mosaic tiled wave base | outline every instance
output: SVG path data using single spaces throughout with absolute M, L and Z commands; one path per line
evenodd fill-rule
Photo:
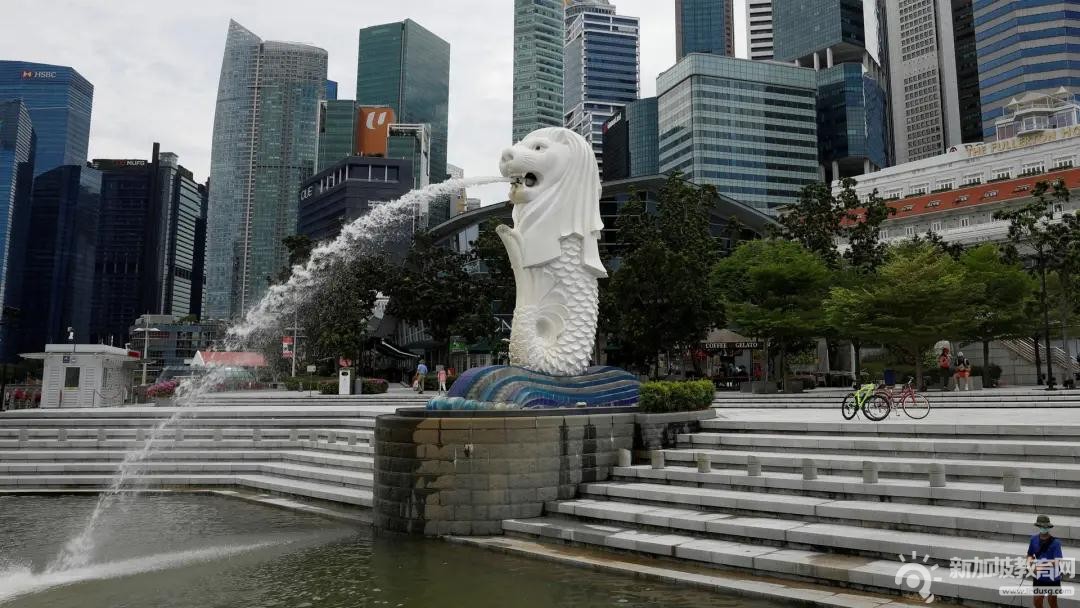
M 427 405 L 428 410 L 500 410 L 580 407 L 624 407 L 637 405 L 640 395 L 640 381 L 626 370 L 608 366 L 590 367 L 584 374 L 576 376 L 553 376 L 514 366 L 489 366 L 467 370 L 455 381 L 447 395 L 434 398 Z

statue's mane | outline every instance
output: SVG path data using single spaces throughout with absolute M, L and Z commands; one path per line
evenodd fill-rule
M 566 146 L 570 155 L 564 172 L 551 187 L 546 189 L 536 198 L 527 204 L 515 205 L 513 212 L 514 225 L 523 237 L 523 263 L 525 267 L 545 264 L 559 257 L 561 250 L 560 239 L 576 234 L 583 239 L 582 262 L 595 276 L 606 276 L 606 272 L 600 260 L 597 243 L 604 225 L 599 210 L 599 200 L 602 190 L 597 163 L 592 148 L 583 137 L 568 129 L 552 127 L 535 131 L 529 136 L 541 136 Z

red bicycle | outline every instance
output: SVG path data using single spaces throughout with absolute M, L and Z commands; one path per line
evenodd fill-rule
M 901 408 L 910 419 L 924 419 L 930 411 L 930 402 L 925 396 L 916 392 L 914 386 L 914 378 L 910 376 L 907 382 L 899 391 L 885 386 L 877 392 L 888 401 L 894 410 Z

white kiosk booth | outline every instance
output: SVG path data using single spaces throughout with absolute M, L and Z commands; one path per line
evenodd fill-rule
M 95 344 L 47 344 L 43 353 L 22 354 L 22 358 L 44 360 L 41 408 L 105 407 L 122 405 L 126 401 L 133 377 L 133 370 L 137 367 L 140 353 L 110 346 Z

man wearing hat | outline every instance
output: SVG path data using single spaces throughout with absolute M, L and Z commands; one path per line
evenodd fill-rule
M 1034 589 L 1034 608 L 1042 608 L 1044 596 L 1049 596 L 1049 608 L 1058 608 L 1057 595 L 1049 595 L 1048 590 L 1060 588 L 1061 582 L 1061 572 L 1059 560 L 1063 559 L 1060 541 L 1049 533 L 1053 526 L 1048 515 L 1038 515 L 1034 525 L 1038 528 L 1039 533 L 1031 537 L 1027 554 L 1029 571 L 1034 573 L 1033 585 Z

